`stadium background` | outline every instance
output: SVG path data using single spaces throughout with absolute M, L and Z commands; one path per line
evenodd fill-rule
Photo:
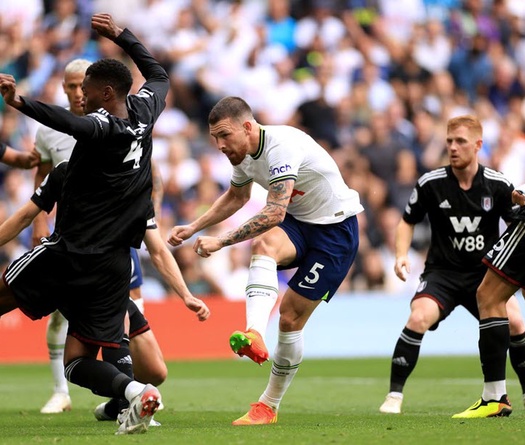
M 228 184 L 230 166 L 213 148 L 206 134 L 206 111 L 221 95 L 238 94 L 249 99 L 261 124 L 294 124 L 311 133 L 336 159 L 349 185 L 357 189 L 367 210 L 360 216 L 361 244 L 356 264 L 334 300 L 317 311 L 305 331 L 306 357 L 389 356 L 407 315 L 429 239 L 424 225 L 415 233 L 412 280 L 402 284 L 393 274 L 392 234 L 417 176 L 444 163 L 444 122 L 456 114 L 477 113 L 485 128 L 482 162 L 504 172 L 517 185 L 525 183 L 524 84 L 525 52 L 525 2 L 518 0 L 264 0 L 111 0 L 22 0 L 0 3 L 0 72 L 11 72 L 27 95 L 66 106 L 60 86 L 63 66 L 73 58 L 123 57 L 115 48 L 95 39 L 88 29 L 91 11 L 107 11 L 142 38 L 171 73 L 173 94 L 156 128 L 154 155 L 164 181 L 163 212 L 158 222 L 165 235 L 173 225 L 192 219 L 210 205 Z M 149 263 L 147 252 L 141 251 L 145 277 L 146 313 L 167 359 L 206 358 L 233 358 L 226 341 L 230 332 L 244 326 L 243 290 L 249 258 L 249 243 L 226 249 L 204 261 L 191 252 L 191 242 L 173 252 L 193 293 L 204 297 L 212 309 L 212 319 L 201 325 L 166 288 Z M 0 343 L 0 362 L 46 362 L 45 321 L 31 322 L 16 311 L 0 319 L 0 335 L 9 341 Z M 426 334 L 421 354 L 477 354 L 477 322 L 459 308 L 437 332 Z M 0 221 L 4 219 L 29 198 L 33 189 L 33 173 L 0 166 Z M 0 99 L 0 139 L 18 150 L 32 150 L 36 124 L 4 106 Z M 26 231 L 15 241 L 0 250 L 0 262 L 3 266 L 29 247 L 30 231 Z M 264 194 L 258 189 L 248 207 L 216 230 L 225 230 L 240 223 L 264 204 Z M 274 315 L 268 330 L 268 346 L 273 349 L 277 329 Z M 189 338 L 199 340 L 200 348 L 189 347 Z M 284 18 L 279 18 L 279 5 L 284 5 Z M 183 46 L 192 56 L 176 52 Z

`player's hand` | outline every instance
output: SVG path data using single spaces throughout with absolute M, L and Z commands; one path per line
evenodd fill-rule
M 196 232 L 192 229 L 190 225 L 184 225 L 182 226 L 174 226 L 171 231 L 170 237 L 168 239 L 168 243 L 173 246 L 177 246 L 181 244 L 185 240 L 191 237 Z
M 399 279 L 403 280 L 401 281 L 406 281 L 407 276 L 410 272 L 410 264 L 408 258 L 405 256 L 399 256 L 401 257 L 397 257 L 395 262 L 394 269 L 395 273 Z
M 24 155 L 21 163 L 22 168 L 26 169 L 30 169 L 40 164 L 41 160 L 41 156 L 39 152 L 35 149 L 33 148 L 31 152 L 22 154 Z
M 9 105 L 15 108 L 18 108 L 22 106 L 23 102 L 20 97 L 16 92 L 16 82 L 13 76 L 8 74 L 0 73 L 0 92 L 3 97 L 4 101 Z
M 207 320 L 210 315 L 210 311 L 206 304 L 201 300 L 192 296 L 183 300 L 187 308 L 195 312 L 199 320 L 199 321 L 203 321 Z
M 210 257 L 211 253 L 215 252 L 219 250 L 223 247 L 221 242 L 219 238 L 215 237 L 207 236 L 199 236 L 195 242 L 193 248 L 196 253 L 200 256 L 206 258 Z
M 116 25 L 113 20 L 110 14 L 104 13 L 93 14 L 91 21 L 91 25 L 92 29 L 96 30 L 98 34 L 111 40 L 115 40 L 123 31 L 123 29 Z

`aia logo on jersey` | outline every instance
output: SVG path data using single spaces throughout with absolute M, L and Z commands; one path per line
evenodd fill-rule
M 481 205 L 484 210 L 488 212 L 489 211 L 491 210 L 493 206 L 493 202 L 492 197 L 488 196 L 489 197 L 482 197 L 481 201 Z
M 427 281 L 421 281 L 418 287 L 416 292 L 421 292 L 425 289 L 427 285 Z

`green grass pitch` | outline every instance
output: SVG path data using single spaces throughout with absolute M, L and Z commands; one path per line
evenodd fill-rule
M 103 399 L 71 384 L 73 411 L 58 415 L 41 415 L 38 410 L 50 395 L 51 385 L 50 371 L 48 365 L 0 365 L 0 445 L 36 444 L 153 444 L 157 445 L 188 444 L 194 445 L 323 444 L 394 444 L 398 445 L 469 444 L 522 444 L 525 439 L 525 411 L 518 382 L 509 365 L 508 393 L 515 410 L 509 418 L 465 420 L 451 419 L 452 414 L 466 408 L 480 396 L 483 387 L 478 357 L 422 357 L 405 390 L 404 414 L 398 416 L 381 414 L 377 410 L 388 390 L 389 358 L 330 360 L 305 360 L 281 405 L 278 424 L 253 427 L 232 427 L 231 421 L 244 414 L 265 388 L 270 368 L 270 362 L 260 367 L 247 360 L 186 362 L 169 362 L 169 378 L 161 387 L 165 409 L 154 417 L 163 424 L 159 428 L 150 428 L 145 435 L 115 436 L 116 426 L 113 422 L 97 422 L 91 412 Z

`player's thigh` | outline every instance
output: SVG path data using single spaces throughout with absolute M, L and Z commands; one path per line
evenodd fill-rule
M 251 247 L 252 255 L 265 255 L 274 258 L 278 265 L 287 265 L 296 258 L 296 248 L 285 231 L 279 227 L 275 227 L 253 239 Z
M 492 317 L 506 317 L 506 303 L 518 289 L 517 285 L 511 283 L 499 275 L 491 269 L 488 269 L 478 289 L 476 297 L 481 320 L 482 319 Z

